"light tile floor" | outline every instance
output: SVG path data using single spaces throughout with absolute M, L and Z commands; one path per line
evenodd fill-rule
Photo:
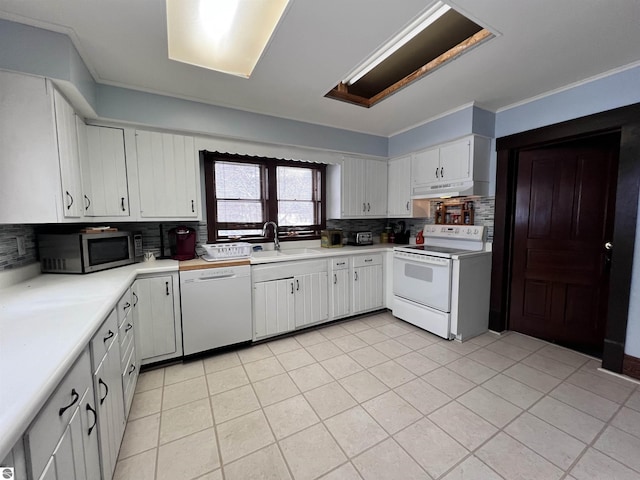
M 458 480 L 532 479 L 640 479 L 640 387 L 635 383 L 598 371 L 599 361 L 513 332 L 500 336 L 486 334 L 463 343 L 449 342 L 418 329 L 384 312 L 348 321 L 236 351 L 141 373 L 115 474 L 115 480 L 357 479 L 435 479 Z

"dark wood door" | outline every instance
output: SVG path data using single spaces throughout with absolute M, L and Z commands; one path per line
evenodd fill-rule
M 518 162 L 510 317 L 510 329 L 565 345 L 594 354 L 602 352 L 606 321 L 609 277 L 609 252 L 604 245 L 612 240 L 617 163 L 620 140 L 619 133 L 614 133 L 520 152 Z

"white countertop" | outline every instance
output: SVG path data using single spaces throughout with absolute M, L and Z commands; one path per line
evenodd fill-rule
M 0 291 L 0 462 L 21 436 L 83 350 L 121 296 L 139 274 L 178 271 L 178 262 L 171 260 L 158 260 L 154 262 L 141 263 L 85 275 L 43 274 Z
M 7 288 L 0 289 L 0 433 L 0 462 L 21 436 L 83 350 L 121 296 L 138 275 L 178 271 L 180 262 L 172 260 L 155 260 L 84 275 L 56 274 L 42 274 Z M 371 246 L 347 246 L 340 248 L 284 248 L 283 252 L 263 251 L 250 259 L 251 265 L 390 251 L 394 244 L 375 244 Z

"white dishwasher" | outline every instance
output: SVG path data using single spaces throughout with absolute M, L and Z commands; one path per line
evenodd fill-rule
M 184 355 L 189 355 L 252 340 L 252 321 L 250 265 L 240 266 L 208 268 L 196 270 L 179 271 Z

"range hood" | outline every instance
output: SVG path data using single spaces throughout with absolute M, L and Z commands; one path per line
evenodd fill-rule
M 452 182 L 436 184 L 420 185 L 412 185 L 411 194 L 412 199 L 428 199 L 471 196 L 486 196 L 488 193 L 488 182 L 476 181 L 463 181 L 459 182 Z

